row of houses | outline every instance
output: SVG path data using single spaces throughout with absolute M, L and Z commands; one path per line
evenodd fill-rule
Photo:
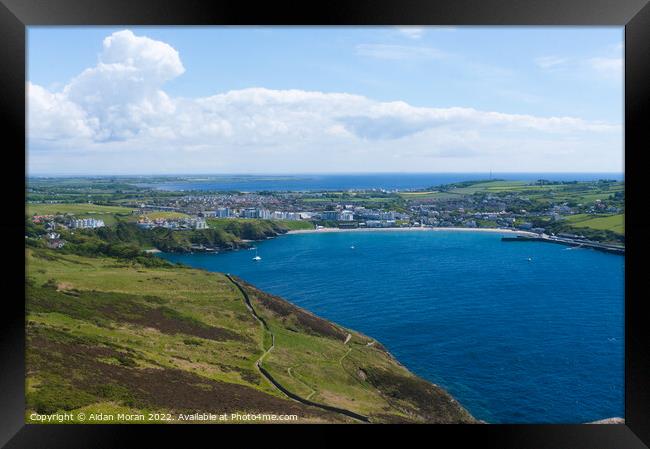
M 408 215 L 399 213 L 395 211 L 388 211 L 372 210 L 361 207 L 352 209 L 352 206 L 345 206 L 345 209 L 341 210 L 324 211 L 319 213 L 321 219 L 327 221 L 335 221 L 348 222 L 356 220 L 364 220 L 367 222 L 393 222 L 400 219 L 409 219 Z
M 226 218 L 233 217 L 234 215 L 234 211 L 233 211 L 229 208 L 224 207 L 214 210 L 201 212 L 204 217 L 217 218 Z
M 73 219 L 68 222 L 68 227 L 72 229 L 92 229 L 104 227 L 105 225 L 104 221 L 100 219 L 90 218 L 81 218 L 79 219 Z
M 207 223 L 204 218 L 198 217 L 171 219 L 158 219 L 152 220 L 145 217 L 139 220 L 137 224 L 140 227 L 144 229 L 163 228 L 175 230 L 194 229 L 198 230 L 203 229 L 207 229 L 208 227 Z
M 303 219 L 304 213 L 298 212 L 276 211 L 272 211 L 268 209 L 262 208 L 247 208 L 239 211 L 239 217 L 243 218 L 256 219 L 272 219 L 295 220 L 299 220 Z
M 365 227 L 372 228 L 394 227 L 396 226 L 396 221 L 394 220 L 367 220 L 365 223 Z M 362 223 L 360 223 L 361 227 Z
M 47 229 L 54 229 L 57 225 L 56 220 L 59 220 L 59 226 L 63 228 L 80 229 L 92 229 L 104 227 L 105 223 L 102 219 L 88 218 L 79 218 L 77 219 L 73 218 L 62 224 L 68 217 L 60 215 L 58 216 L 52 215 L 35 215 L 31 217 L 34 224 L 45 224 Z
M 346 210 L 340 211 L 335 210 L 333 211 L 324 211 L 320 213 L 320 219 L 327 221 L 354 221 L 354 212 L 350 210 Z

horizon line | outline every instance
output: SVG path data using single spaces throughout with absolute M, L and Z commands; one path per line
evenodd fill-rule
M 464 174 L 471 175 L 484 174 L 487 176 L 519 174 L 573 174 L 577 175 L 598 174 L 625 175 L 625 171 L 505 171 L 501 172 L 493 171 L 465 171 L 425 172 L 399 172 L 388 171 L 384 172 L 297 172 L 275 173 L 241 172 L 185 173 L 181 172 L 173 173 L 127 173 L 123 174 L 113 173 L 88 173 L 84 174 L 76 173 L 34 173 L 30 174 L 26 173 L 26 178 L 35 177 L 145 177 L 160 176 L 164 177 L 179 176 L 265 176 L 271 177 L 290 176 L 321 176 L 344 175 L 352 176 L 359 175 L 443 175 Z

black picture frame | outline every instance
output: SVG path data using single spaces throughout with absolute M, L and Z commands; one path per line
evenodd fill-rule
M 463 447 L 469 440 L 480 446 L 507 448 L 643 448 L 650 444 L 650 342 L 644 328 L 645 274 L 643 257 L 649 244 L 643 216 L 648 190 L 644 179 L 642 157 L 648 146 L 647 111 L 650 107 L 650 6 L 647 0 L 462 0 L 333 0 L 317 2 L 283 0 L 255 3 L 239 0 L 220 0 L 209 2 L 195 0 L 0 0 L 0 122 L 3 128 L 3 202 L 5 215 L 0 223 L 1 234 L 11 252 L 4 260 L 11 261 L 25 252 L 22 244 L 24 229 L 25 136 L 26 26 L 37 25 L 365 25 L 606 25 L 625 26 L 625 154 L 626 208 L 625 403 L 625 425 L 576 425 L 298 426 L 306 445 L 314 442 L 336 444 L 354 432 L 364 438 L 403 432 L 415 441 L 416 436 L 427 442 L 453 441 L 453 447 Z M 10 448 L 26 447 L 69 448 L 125 447 L 141 443 L 134 437 L 147 438 L 146 447 L 152 447 L 159 442 L 188 444 L 190 438 L 204 437 L 216 444 L 225 444 L 224 433 L 235 433 L 264 441 L 286 437 L 287 429 L 296 436 L 295 426 L 127 426 L 105 425 L 66 426 L 24 425 L 25 342 L 24 264 L 9 261 L 5 272 L 0 329 L 0 444 Z

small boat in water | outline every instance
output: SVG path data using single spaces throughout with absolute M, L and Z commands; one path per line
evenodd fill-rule
M 262 258 L 258 255 L 257 250 L 257 248 L 255 248 L 256 254 L 254 258 L 253 256 L 253 260 L 256 261 L 260 261 L 261 259 Z

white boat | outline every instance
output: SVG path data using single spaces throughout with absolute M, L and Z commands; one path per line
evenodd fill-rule
M 262 258 L 258 255 L 257 250 L 257 248 L 255 248 L 256 254 L 254 258 L 253 256 L 253 260 L 256 261 L 260 261 L 261 259 Z

